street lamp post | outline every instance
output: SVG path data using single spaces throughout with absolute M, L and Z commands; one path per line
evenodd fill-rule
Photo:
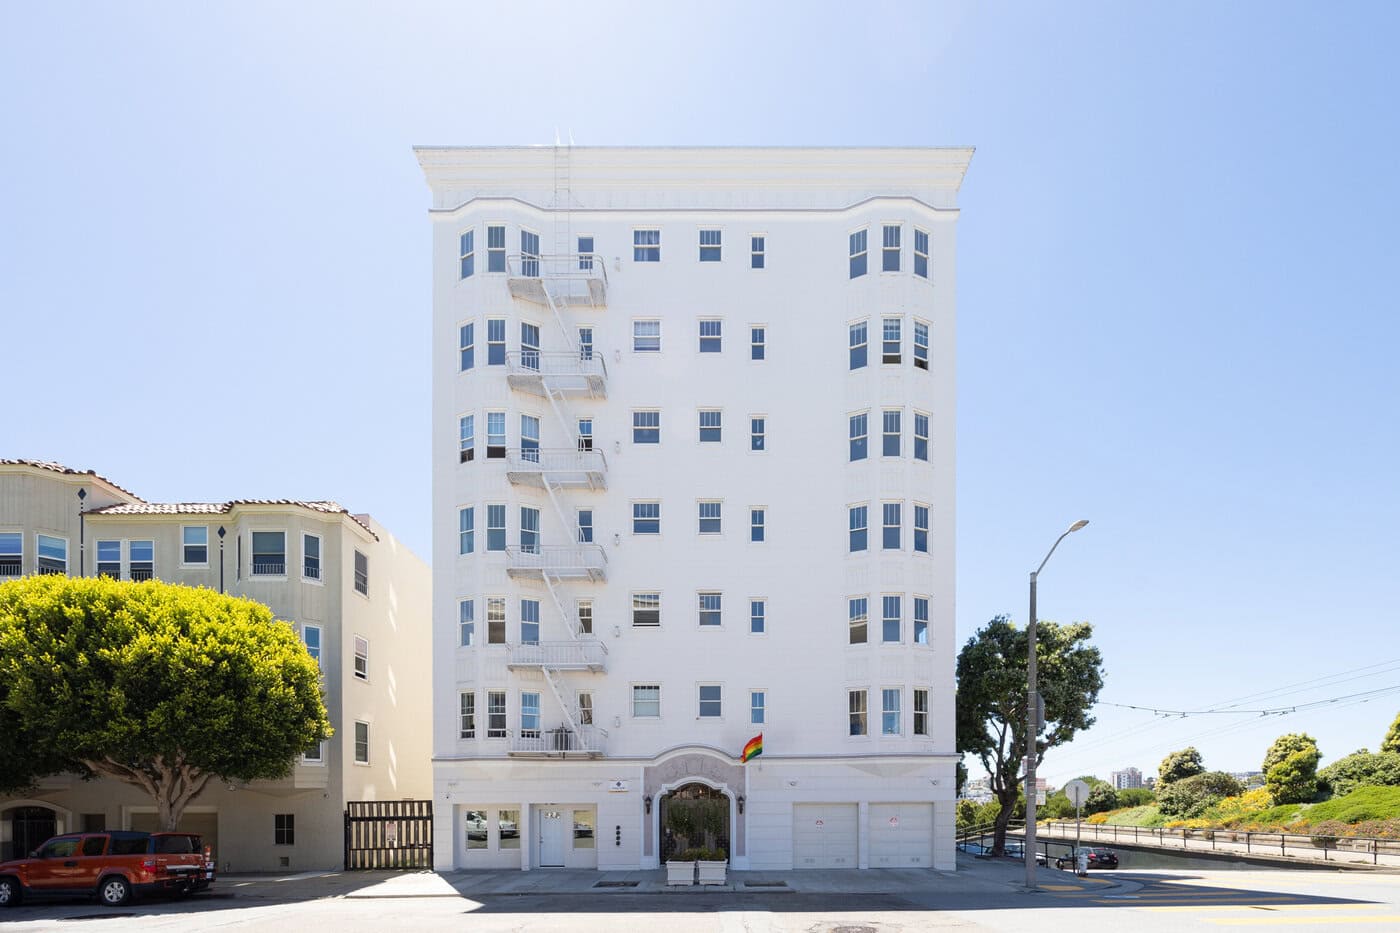
M 1028 889 L 1036 888 L 1036 766 L 1040 712 L 1037 679 L 1036 636 L 1037 630 L 1037 578 L 1061 541 L 1071 533 L 1080 530 L 1088 524 L 1088 520 L 1078 520 L 1057 539 L 1037 569 L 1030 573 L 1028 639 L 1028 681 L 1026 731 L 1026 781 L 1025 788 L 1026 804 L 1025 853 L 1026 885 Z

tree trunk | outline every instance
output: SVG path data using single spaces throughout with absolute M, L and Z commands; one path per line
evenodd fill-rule
M 203 790 L 212 775 L 184 763 L 181 755 L 173 766 L 165 763 L 162 755 L 148 762 L 124 764 L 110 758 L 83 760 L 84 764 L 97 774 L 140 788 L 151 796 L 156 806 L 158 827 L 163 831 L 175 831 L 184 810 L 191 800 Z
M 999 789 L 995 791 L 998 800 L 1001 806 L 994 825 L 994 833 L 992 855 L 1000 856 L 1005 854 L 1005 838 L 1008 825 L 1013 815 L 1018 796 L 1018 789 L 1014 786 L 1009 790 Z

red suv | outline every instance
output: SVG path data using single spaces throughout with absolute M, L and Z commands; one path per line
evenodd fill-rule
M 51 838 L 26 858 L 0 863 L 0 907 L 17 905 L 25 896 L 40 894 L 95 896 L 109 907 L 124 904 L 135 894 L 162 892 L 185 894 L 203 890 L 214 882 L 214 865 L 212 854 L 198 835 L 183 833 L 151 833 L 128 831 L 65 834 Z

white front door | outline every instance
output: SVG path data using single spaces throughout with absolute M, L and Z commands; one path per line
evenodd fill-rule
M 554 809 L 543 809 L 538 812 L 537 820 L 539 845 L 538 864 L 542 867 L 563 867 L 564 863 L 566 838 L 566 824 L 563 811 Z

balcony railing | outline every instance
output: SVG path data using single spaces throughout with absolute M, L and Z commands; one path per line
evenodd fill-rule
M 22 575 L 22 562 L 18 559 L 0 559 L 0 578 L 5 578 L 18 577 Z
M 564 669 L 602 671 L 606 669 L 607 648 L 602 641 L 590 637 L 576 640 L 540 642 L 535 644 L 510 645 L 509 667 L 547 667 L 553 669 Z
M 565 726 L 536 730 L 519 730 L 510 736 L 510 755 L 562 756 L 569 753 L 584 754 L 594 757 L 606 755 L 607 731 L 594 725 L 581 725 L 575 730 Z
M 152 568 L 132 566 L 129 571 L 130 581 L 141 582 L 151 580 L 154 576 Z
M 607 461 L 601 450 L 592 449 L 584 450 L 569 448 L 510 448 L 507 453 L 507 477 L 510 482 L 542 487 L 546 473 L 552 486 L 606 488 Z
M 513 577 L 530 577 L 541 578 L 546 575 L 556 579 L 565 578 L 586 578 L 596 581 L 606 580 L 607 571 L 607 557 L 601 546 L 594 544 L 517 547 L 507 547 L 507 574 Z
M 608 372 L 603 356 L 596 348 L 584 347 L 577 351 L 543 351 L 531 349 L 507 352 L 507 379 L 512 388 L 540 395 L 545 394 L 546 384 L 549 389 L 555 391 L 582 393 L 602 397 L 606 395 Z
M 606 306 L 608 281 L 605 264 L 601 255 L 588 253 L 534 255 L 527 253 L 518 253 L 507 256 L 508 283 L 512 296 L 543 304 L 552 299 L 556 305 L 583 306 L 598 308 Z M 549 290 L 548 300 L 545 294 L 546 286 Z
M 251 571 L 252 576 L 281 576 L 285 575 L 285 561 L 281 559 L 273 560 L 268 560 L 256 559 L 252 562 Z

